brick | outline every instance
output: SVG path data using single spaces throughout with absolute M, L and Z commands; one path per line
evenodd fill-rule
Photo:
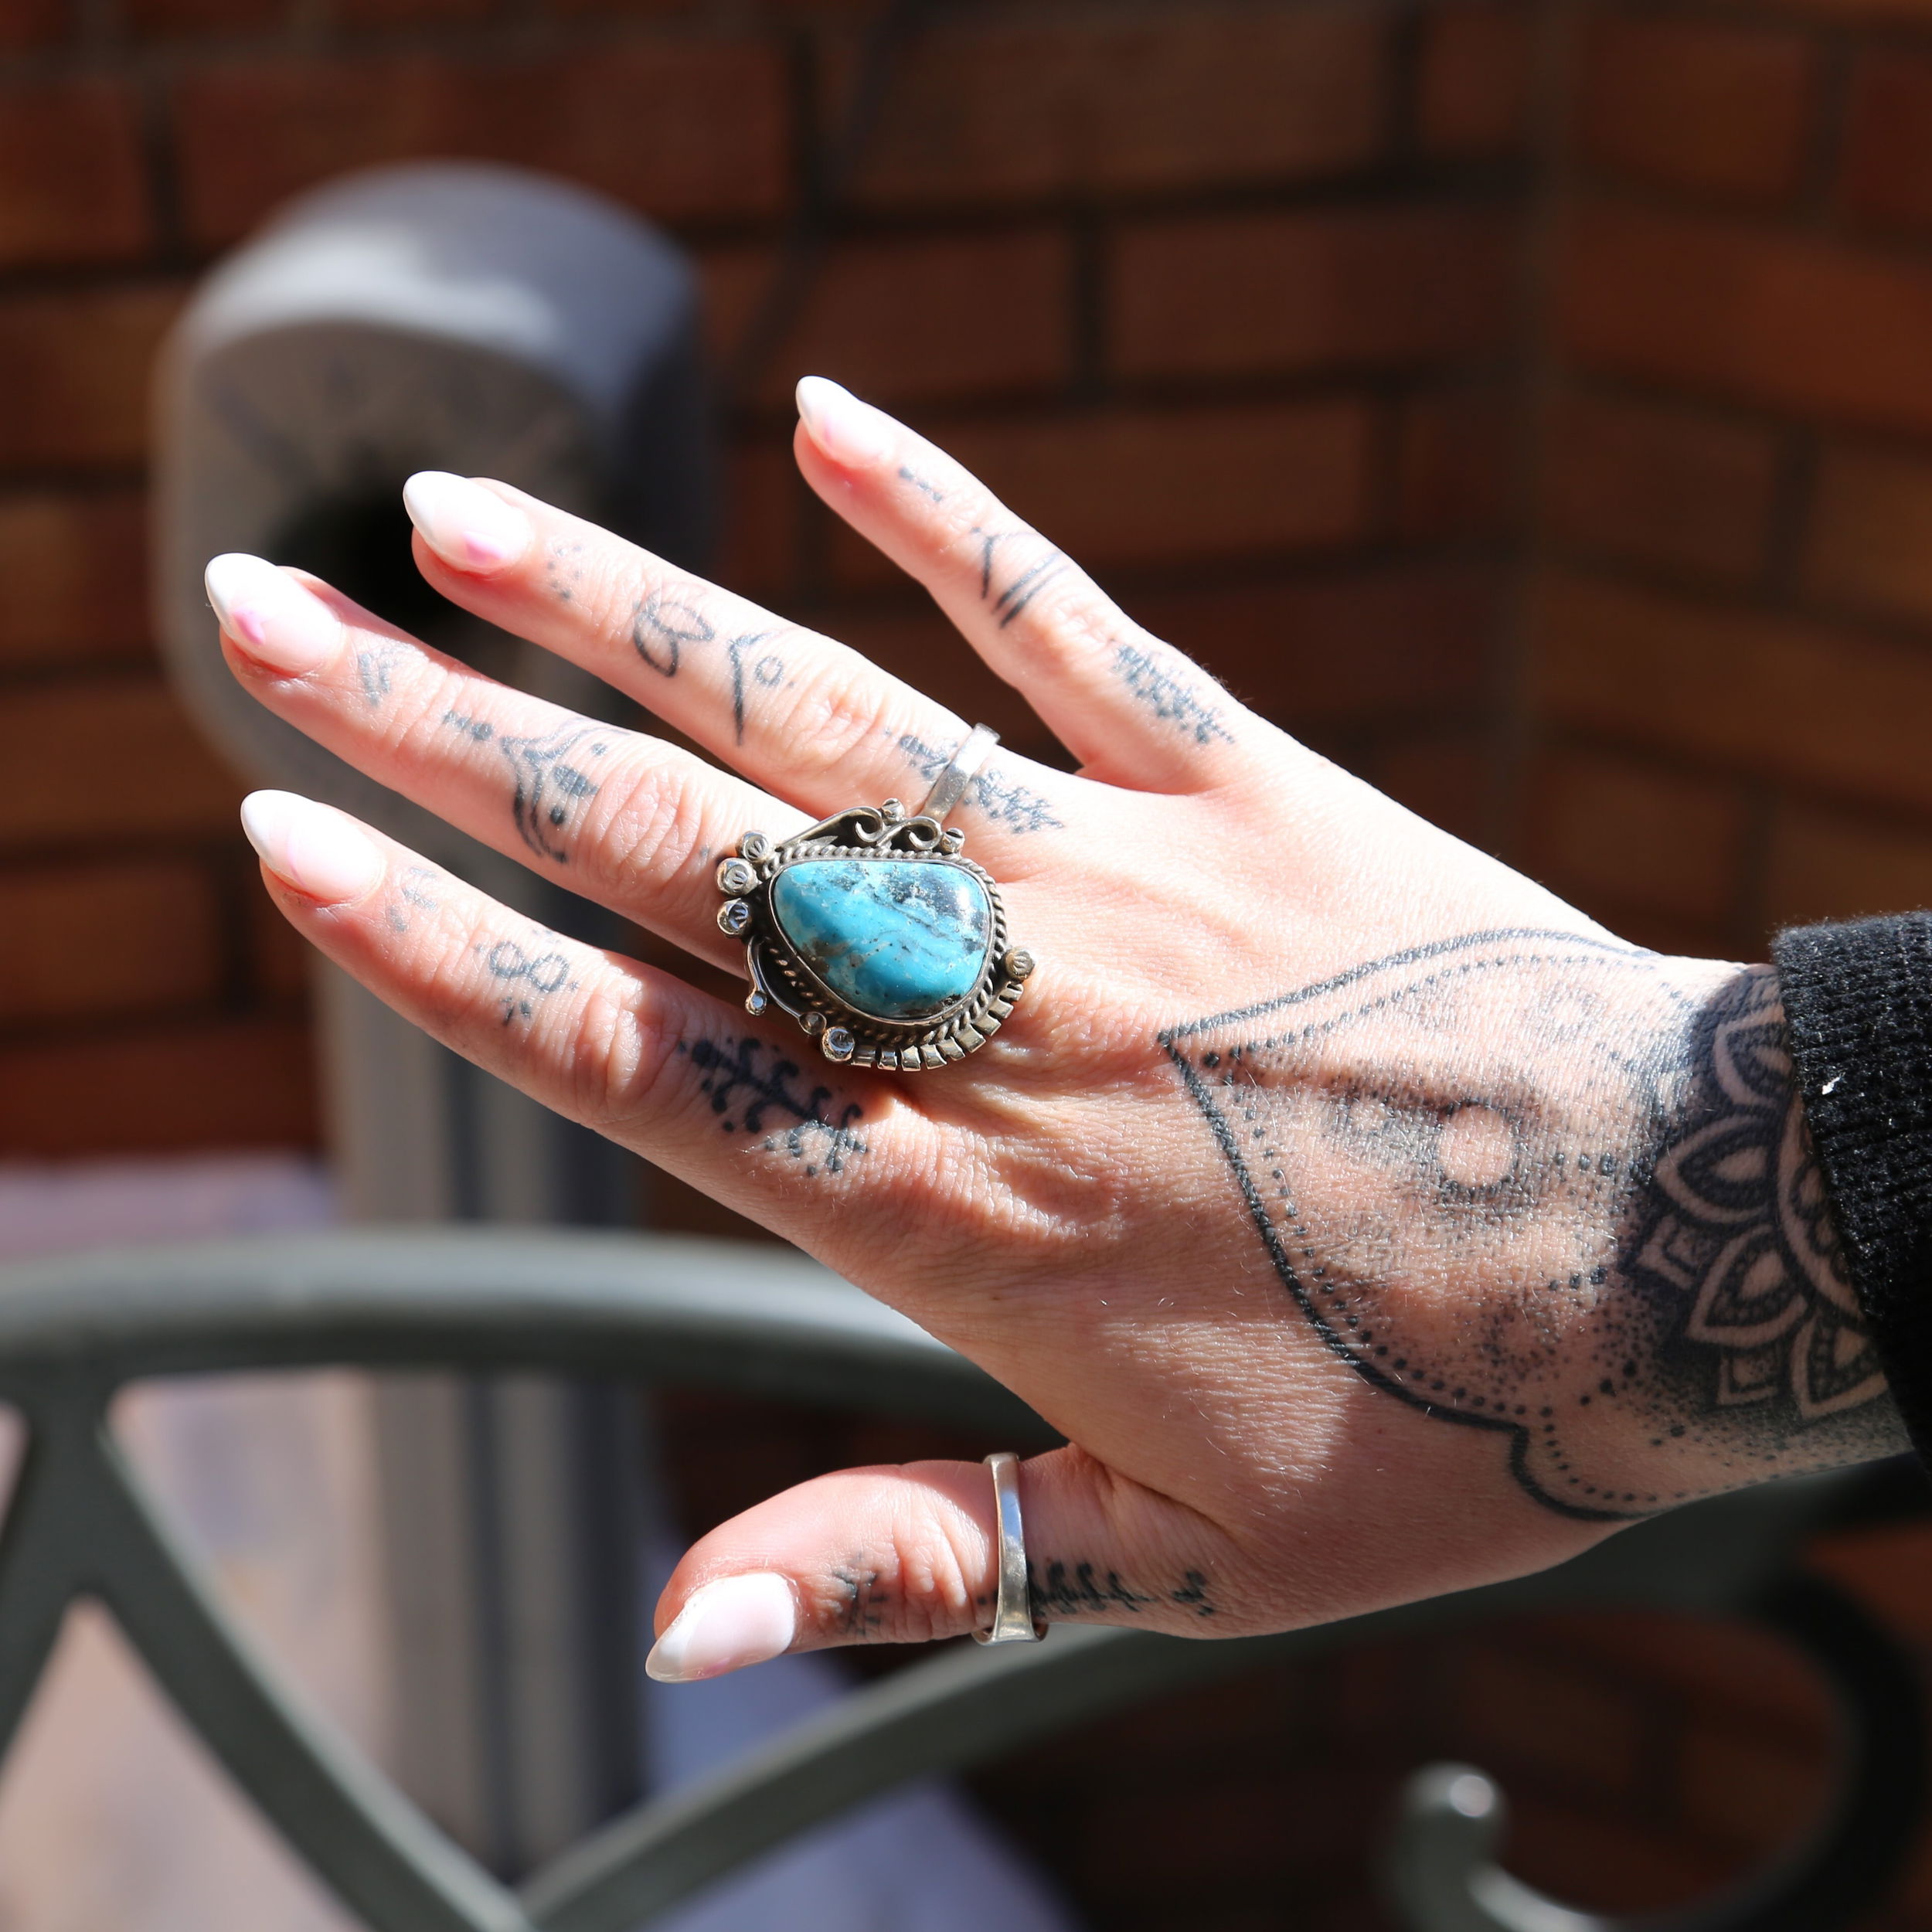
M 35 850 L 93 839 L 141 840 L 184 834 L 235 835 L 235 813 L 243 787 L 216 762 L 159 680 L 125 677 L 12 689 L 0 711 L 0 764 L 9 774 L 14 798 L 0 844 Z
M 1113 344 L 1117 369 L 1129 376 L 1206 376 L 1437 362 L 1498 349 L 1508 335 L 1512 298 L 1512 225 L 1501 212 L 1456 206 L 1237 216 L 1139 224 L 1119 236 L 1114 265 Z
M 133 464 L 141 460 L 147 443 L 148 393 L 154 355 L 180 305 L 181 293 L 171 285 L 139 285 L 19 296 L 0 302 L 0 368 L 7 371 L 7 407 L 0 412 L 0 464 L 57 468 Z
M 1370 410 L 1351 400 L 1318 402 L 1176 410 L 1133 410 L 1065 417 L 1031 417 L 1012 421 L 968 420 L 939 431 L 935 437 L 1014 509 L 1089 567 L 1120 562 L 1148 565 L 1297 550 L 1341 544 L 1366 529 L 1376 423 Z M 841 529 L 832 548 L 836 580 L 850 584 L 896 581 L 899 573 L 875 553 Z
M 1496 572 L 1481 566 L 1435 564 L 1345 573 L 1260 583 L 1202 583 L 1171 590 L 1136 590 L 1123 599 L 1131 615 L 1151 630 L 1195 656 L 1243 699 L 1292 733 L 1316 723 L 1331 727 L 1408 719 L 1439 720 L 1444 713 L 1471 713 L 1484 702 L 1492 673 L 1502 587 Z
M 1366 9 L 1324 5 L 1257 12 L 1203 5 L 1155 19 L 1121 22 L 1097 13 L 1070 23 L 944 22 L 932 26 L 906 53 L 883 110 L 855 192 L 872 206 L 988 202 L 1298 179 L 1338 173 L 1372 162 L 1383 149 L 1387 114 L 1387 28 Z M 849 84 L 849 69 L 834 80 L 840 91 Z
M 1932 429 L 1932 362 L 1923 349 L 1932 333 L 1932 265 L 1805 234 L 1777 233 L 1597 205 L 1580 219 L 1572 238 L 1561 294 L 1561 345 L 1587 365 L 1652 376 L 1804 413 L 1903 428 Z
M 1798 186 L 1818 89 L 1814 43 L 1789 29 L 1626 14 L 1601 15 L 1592 25 L 1583 49 L 1579 111 L 1582 147 L 1590 162 L 1616 174 L 1672 189 L 1763 203 L 1787 199 Z
M 1780 443 L 1775 431 L 1703 411 L 1624 397 L 1573 392 L 1563 399 L 1550 425 L 1544 482 L 1546 527 L 1559 542 L 1600 556 L 1688 573 L 1720 583 L 1745 583 L 1763 570 L 1770 554 L 1779 478 Z
M 131 88 L 119 81 L 84 77 L 0 90 L 0 267 L 67 265 L 124 260 L 138 255 L 150 242 L 149 224 L 136 98 Z
M 1713 926 L 1725 923 L 1740 889 L 1747 822 L 1747 801 L 1737 784 L 1577 747 L 1545 753 L 1532 768 L 1528 787 L 1525 853 L 1528 870 L 1592 913 L 1648 907 Z
M 257 868 L 246 861 L 248 875 L 237 893 L 245 923 L 249 988 L 265 1005 L 298 1006 L 308 995 L 317 954 L 288 922 L 260 883 Z
M 1767 924 L 1771 927 L 1932 906 L 1932 823 L 1900 823 L 1799 801 L 1786 801 L 1773 817 L 1768 851 L 1765 889 Z
M 145 591 L 145 516 L 142 499 L 136 492 L 117 490 L 102 492 L 25 492 L 0 496 L 0 665 L 10 668 L 104 661 L 147 655 L 149 647 Z
M 1804 561 L 1805 587 L 1815 595 L 1889 615 L 1920 621 L 1932 619 L 1932 462 L 1917 454 L 1872 447 L 1841 447 L 1828 451 L 1819 468 Z
M 490 20 L 501 15 L 498 0 L 334 0 L 335 17 L 349 26 L 379 28 L 403 25 L 440 26 Z
M 306 1026 L 294 1019 L 239 1019 L 157 1030 L 143 1029 L 0 1046 L 0 1158 L 63 1158 L 120 1155 L 177 1154 L 199 1149 L 314 1146 L 318 1133 L 311 1046 Z
M 1454 1699 L 1458 1739 L 1466 1739 L 1476 1764 L 1493 1763 L 1609 1795 L 1634 1789 L 1641 1775 L 1647 1744 L 1647 1713 L 1622 1685 L 1558 1658 L 1525 1655 L 1519 1648 L 1478 1642 L 1464 1649 L 1454 1680 Z
M 209 1002 L 219 992 L 222 961 L 214 883 L 206 868 L 184 859 L 138 864 L 103 864 L 0 872 L 0 926 L 10 937 L 0 963 L 0 1009 L 14 1027 L 39 1021 L 161 1010 Z
M 1551 722 L 1785 780 L 1808 780 L 1849 796 L 1932 809 L 1932 767 L 1924 757 L 1924 719 L 1932 714 L 1932 653 L 1852 631 L 1581 578 L 1556 576 L 1543 594 L 1532 655 L 1535 700 Z
M 836 606 L 814 611 L 811 622 L 961 716 L 985 720 L 1015 751 L 1056 762 L 1053 739 L 1019 692 L 998 677 L 925 597 L 916 602 Z
M 1806 1547 L 1805 1566 L 1855 1594 L 1864 1606 L 1897 1634 L 1920 1645 L 1932 1640 L 1932 1526 L 1920 1522 L 1869 1527 L 1825 1536 Z
M 1661 1825 L 1649 1808 L 1633 1816 L 1592 1803 L 1568 1803 L 1532 1784 L 1505 1783 L 1511 1807 L 1508 1862 L 1509 1871 L 1528 1884 L 1582 1910 L 1631 1914 L 1679 1909 L 1733 1876 L 1732 1861 L 1686 1841 L 1685 1834 Z
M 774 349 L 750 400 L 768 406 L 784 404 L 800 375 L 824 373 L 883 403 L 1036 391 L 1067 380 L 1071 341 L 1072 260 L 1063 233 L 1033 228 L 986 234 L 849 243 L 832 250 L 814 282 L 795 325 Z M 774 260 L 769 251 L 738 250 L 707 267 L 713 355 L 727 368 L 770 284 Z
M 1784 1740 L 1713 1722 L 1697 1712 L 1685 1726 L 1679 1745 L 1682 1801 L 1685 1821 L 1692 1828 L 1750 1851 L 1767 1853 L 1796 1842 L 1821 1809 L 1831 1779 L 1832 1750 L 1824 1741 L 1811 1749 L 1794 1747 Z
M 1913 48 L 1869 47 L 1857 55 L 1852 68 L 1836 196 L 1838 208 L 1853 219 L 1922 233 L 1932 230 L 1932 53 Z
M 1485 384 L 1421 393 L 1404 403 L 1400 418 L 1396 460 L 1396 526 L 1403 535 L 1426 539 L 1502 536 L 1511 529 L 1520 426 L 1513 394 Z
M 770 215 L 787 192 L 788 131 L 783 69 L 776 43 L 748 39 L 631 41 L 565 53 L 487 60 L 406 55 L 323 60 L 230 61 L 189 73 L 174 99 L 183 200 L 190 232 L 209 247 L 233 240 L 287 197 L 347 168 L 429 156 L 492 159 L 540 168 L 597 189 L 665 220 Z
M 1438 6 L 1425 18 L 1418 89 L 1417 122 L 1422 145 L 1434 154 L 1463 159 L 1505 154 L 1520 146 L 1526 136 L 1534 46 L 1530 14 L 1526 7 L 1509 3 Z
M 1668 1709 L 1710 1713 L 1806 1747 L 1829 1743 L 1833 1714 L 1823 1688 L 1807 1664 L 1786 1641 L 1742 1620 L 1622 1607 L 1612 1611 L 1560 1613 L 1538 1617 L 1529 1627 L 1535 1645 L 1621 1676 L 1638 1693 L 1665 1693 Z M 1807 1545 L 1804 1558 L 1808 1566 L 1813 1546 Z
M 210 33 L 240 32 L 272 28 L 287 22 L 292 11 L 290 0 L 121 0 L 121 9 L 131 29 L 144 38 L 170 38 Z
M 0 51 L 22 51 L 53 45 L 69 36 L 73 28 L 70 0 L 6 0 L 0 7 Z
M 1355 767 L 1387 795 L 1443 831 L 1480 848 L 1494 847 L 1498 798 L 1497 750 L 1488 736 L 1474 730 L 1453 734 L 1436 732 L 1404 736 L 1376 744 Z
M 736 446 L 727 454 L 716 580 L 747 596 L 781 603 L 795 593 L 798 586 L 800 534 L 809 509 L 808 491 L 798 474 L 788 438 L 783 442 L 761 441 Z

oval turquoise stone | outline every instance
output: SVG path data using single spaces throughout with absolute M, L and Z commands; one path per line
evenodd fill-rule
M 784 937 L 823 984 L 862 1014 L 892 1021 L 913 1021 L 932 1016 L 962 1000 L 976 985 L 987 956 L 992 921 L 985 886 L 971 872 L 948 862 L 805 859 L 780 871 L 770 889 L 772 914 Z

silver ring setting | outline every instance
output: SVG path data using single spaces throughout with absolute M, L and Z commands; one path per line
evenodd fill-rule
M 1038 1641 L 1045 1638 L 1048 1626 L 1032 1613 L 1019 1487 L 1019 1458 L 1011 1451 L 989 1454 L 983 1461 L 992 1474 L 995 1492 L 997 1547 L 997 1594 L 991 1629 L 973 1631 L 975 1641 L 981 1644 Z
M 963 854 L 965 832 L 944 821 L 965 798 L 998 736 L 978 725 L 952 754 L 917 814 L 895 799 L 847 808 L 781 844 L 753 830 L 717 868 L 720 930 L 745 943 L 750 988 L 744 1005 L 754 1016 L 774 1009 L 790 1015 L 833 1062 L 907 1073 L 945 1066 L 981 1046 L 1010 1014 L 1035 966 L 1031 953 L 1010 943 L 1003 904 L 992 877 Z

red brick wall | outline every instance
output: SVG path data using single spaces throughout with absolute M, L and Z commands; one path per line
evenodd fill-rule
M 726 573 L 733 582 L 908 664 L 1023 742 L 1039 734 L 881 565 L 804 496 L 787 454 L 791 379 L 808 368 L 834 372 L 944 437 L 1158 623 L 1294 726 L 1471 828 L 1493 831 L 1490 758 L 1515 363 L 1524 41 L 1516 13 L 1491 1 L 938 8 L 903 56 L 819 282 L 750 400 L 733 454 Z M 138 552 L 151 352 L 195 273 L 291 193 L 347 168 L 429 154 L 500 158 L 584 181 L 665 222 L 699 254 L 721 355 L 740 339 L 789 219 L 841 120 L 867 10 L 862 4 L 597 4 L 595 0 L 5 0 L 0 63 L 0 656 L 14 808 L 0 834 L 0 909 L 24 936 L 0 961 L 0 1153 L 53 1154 L 308 1140 L 314 1133 L 298 968 L 257 907 L 232 818 L 236 788 L 196 743 L 162 689 L 147 629 Z
M 1560 372 L 1544 454 L 1529 670 L 1542 728 L 1525 846 L 1547 877 L 1639 937 L 1755 956 L 1777 923 L 1922 903 L 1932 892 L 1932 774 L 1921 732 L 1932 693 L 1932 12 L 1910 5 L 1598 5 L 1585 17 L 1573 75 L 1560 261 L 1547 320 Z
M 820 281 L 734 428 L 725 576 L 847 637 L 1043 752 L 1036 726 L 791 474 L 789 383 L 807 368 L 839 376 L 948 443 L 1160 628 L 1288 726 L 1468 835 L 1501 844 L 1593 911 L 1649 942 L 1750 954 L 1775 920 L 1913 902 L 1932 893 L 1932 5 L 1924 0 L 1545 1 L 1536 23 L 1509 0 L 993 0 L 940 6 L 904 53 Z M 287 195 L 348 167 L 426 155 L 504 158 L 589 182 L 668 224 L 699 256 L 721 355 L 737 344 L 845 107 L 866 0 L 0 0 L 0 1156 L 303 1143 L 315 1138 L 301 968 L 233 828 L 237 786 L 199 745 L 164 689 L 148 631 L 140 551 L 148 362 L 192 277 Z M 1010 1815 L 1100 1921 L 1126 1932 L 1376 1926 L 1368 1855 L 1398 1775 L 1434 1751 L 1474 1757 L 1510 1782 L 1524 1875 L 1605 1905 L 1665 1902 L 1764 1850 L 1802 1810 L 1821 1746 L 1804 1691 L 1734 1635 L 1647 1634 L 1624 1624 L 1557 1625 L 1362 1658 L 1083 1734 L 1008 1770 Z M 908 1451 L 902 1436 L 694 1401 L 672 1431 L 694 1525 L 816 1467 Z M 1849 1543 L 1835 1559 L 1876 1604 L 1932 1646 L 1932 1539 Z M 1905 1918 L 1932 1924 L 1932 1874 Z

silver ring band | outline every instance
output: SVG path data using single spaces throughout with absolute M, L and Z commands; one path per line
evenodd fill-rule
M 938 775 L 918 815 L 941 822 L 958 805 L 999 739 L 997 733 L 983 725 L 975 725 Z
M 1015 1453 L 1002 1451 L 983 1458 L 992 1476 L 995 1503 L 998 1582 L 994 1617 L 991 1629 L 972 1632 L 976 1643 L 1036 1642 L 1046 1637 L 1047 1624 L 1032 1615 L 1019 1488 L 1019 1459 Z

